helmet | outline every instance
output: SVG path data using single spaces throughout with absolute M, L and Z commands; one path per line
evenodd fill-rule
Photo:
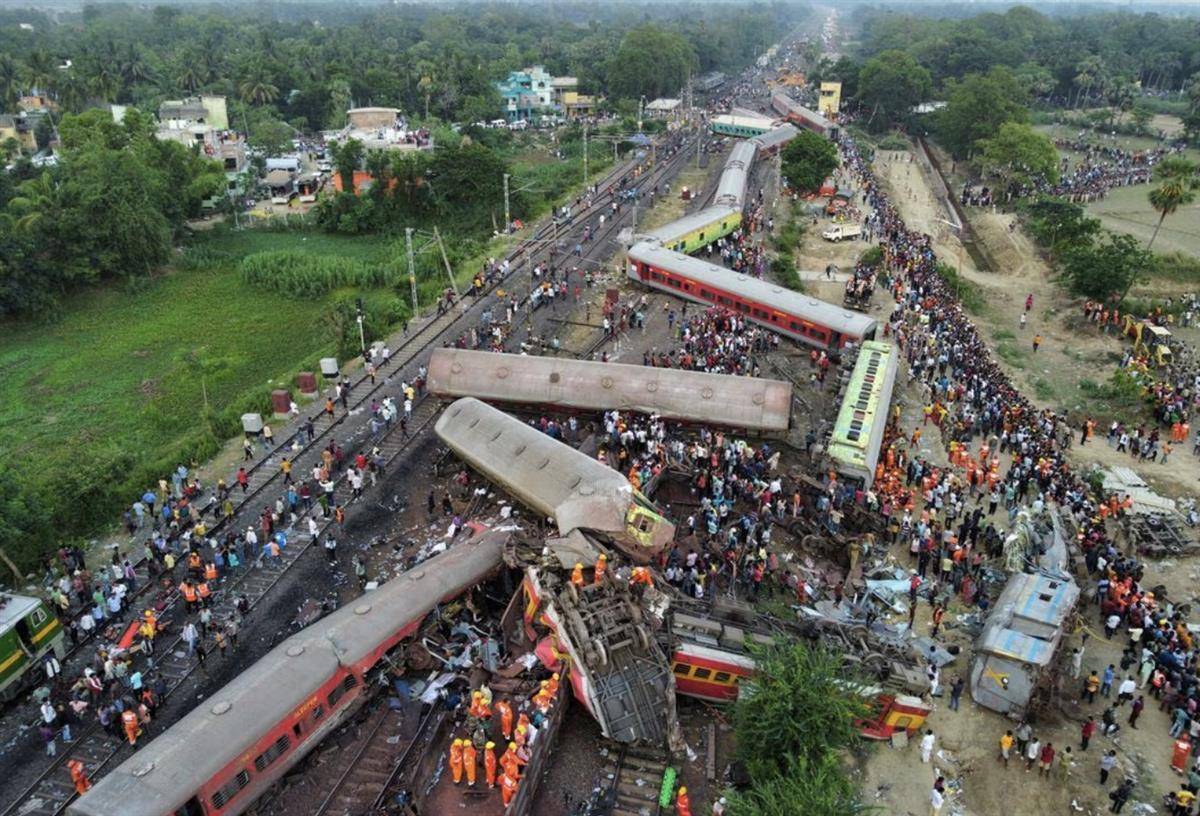
M 556 672 L 552 674 L 552 679 L 555 680 L 560 680 L 560 673 Z
M 511 750 L 515 751 L 517 748 L 517 744 L 514 742 L 509 742 L 508 747 L 509 750 Z
M 677 792 L 681 795 L 686 795 L 687 791 L 687 789 L 685 786 L 681 786 Z
M 599 562 L 600 561 L 606 561 L 608 556 L 604 553 L 600 553 L 598 557 Z
M 491 741 L 488 741 L 485 746 L 485 749 L 490 750 L 494 749 L 495 747 L 495 743 Z
M 583 564 L 581 562 L 577 562 L 575 565 L 575 569 L 581 569 L 583 568 Z
M 461 747 L 465 741 L 466 740 L 460 739 L 454 739 L 452 745 L 456 747 Z

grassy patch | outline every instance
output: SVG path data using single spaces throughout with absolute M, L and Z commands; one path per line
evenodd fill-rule
M 1038 378 L 1033 383 L 1034 391 L 1037 398 L 1045 403 L 1056 398 L 1056 390 L 1051 382 L 1044 378 Z
M 997 344 L 996 349 L 998 356 L 1010 365 L 1016 368 L 1021 369 L 1025 368 L 1030 352 L 1018 347 L 1014 343 L 1007 341 L 1002 341 Z
M 1015 333 L 1007 329 L 1002 329 L 994 332 L 994 338 L 997 342 L 1007 340 L 1014 340 L 1016 337 Z
M 985 300 L 979 287 L 961 276 L 955 268 L 945 263 L 939 262 L 936 266 L 936 272 L 948 285 L 955 293 L 965 309 L 972 314 L 979 315 L 983 313 L 985 306 Z

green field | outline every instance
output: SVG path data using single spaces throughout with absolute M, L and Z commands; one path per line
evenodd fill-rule
M 25 536 L 0 528 L 0 544 L 16 557 L 58 538 L 81 534 L 114 519 L 113 510 L 178 462 L 213 454 L 221 438 L 235 432 L 241 411 L 263 409 L 275 380 L 315 366 L 319 357 L 331 352 L 335 344 L 322 319 L 336 293 L 314 300 L 295 300 L 242 284 L 235 260 L 247 252 L 302 247 L 307 251 L 379 260 L 390 244 L 374 238 L 344 238 L 315 234 L 219 231 L 201 238 L 198 245 L 224 260 L 203 271 L 171 271 L 133 288 L 110 287 L 68 298 L 49 322 L 5 322 L 0 339 L 0 442 L 9 497 L 14 486 L 33 502 L 42 526 L 52 518 L 51 527 L 22 525 Z M 203 414 L 202 385 L 187 355 L 197 355 L 206 365 L 213 434 Z
M 1112 190 L 1105 199 L 1087 205 L 1088 214 L 1100 219 L 1104 227 L 1115 232 L 1128 233 L 1144 242 L 1149 240 L 1159 216 L 1150 205 L 1147 197 L 1152 185 L 1138 185 Z M 1200 201 L 1179 210 L 1165 220 L 1153 247 L 1154 251 L 1160 253 L 1181 252 L 1200 256 Z M 1146 137 L 1118 136 L 1114 138 L 1101 137 L 1089 132 L 1086 137 L 1089 141 L 1116 145 L 1129 150 L 1145 150 L 1159 145 L 1156 139 Z M 1057 125 L 1036 127 L 1053 138 L 1072 138 L 1079 133 L 1077 129 Z M 1200 151 L 1189 149 L 1184 154 L 1192 160 L 1200 162 Z M 1075 163 L 1082 155 L 1073 151 L 1061 151 Z

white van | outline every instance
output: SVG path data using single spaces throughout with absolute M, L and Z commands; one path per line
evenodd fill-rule
M 856 239 L 860 237 L 863 231 L 861 225 L 851 224 L 837 224 L 827 228 L 821 233 L 823 238 L 829 241 L 836 242 L 851 239 Z

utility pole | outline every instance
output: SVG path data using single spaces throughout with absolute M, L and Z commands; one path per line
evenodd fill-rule
M 505 227 L 504 234 L 509 234 L 511 225 L 510 210 L 509 181 L 511 175 L 506 172 L 503 176 L 504 200 L 505 222 Z
M 413 312 L 413 317 L 416 318 L 418 311 L 418 301 L 417 288 L 414 264 L 414 254 L 412 240 L 413 228 L 405 228 L 406 241 L 408 272 L 411 293 Z
M 586 120 L 583 125 L 583 178 L 585 189 L 588 184 L 588 126 Z
M 637 128 L 639 134 L 642 133 L 643 127 L 643 107 L 645 99 L 644 94 L 639 100 L 638 109 Z
M 457 300 L 462 300 L 454 279 L 452 269 L 449 263 L 447 254 L 444 247 L 444 243 L 441 237 L 437 226 L 435 224 L 434 229 L 434 234 L 441 253 L 449 280 L 451 288 L 454 293 Z

